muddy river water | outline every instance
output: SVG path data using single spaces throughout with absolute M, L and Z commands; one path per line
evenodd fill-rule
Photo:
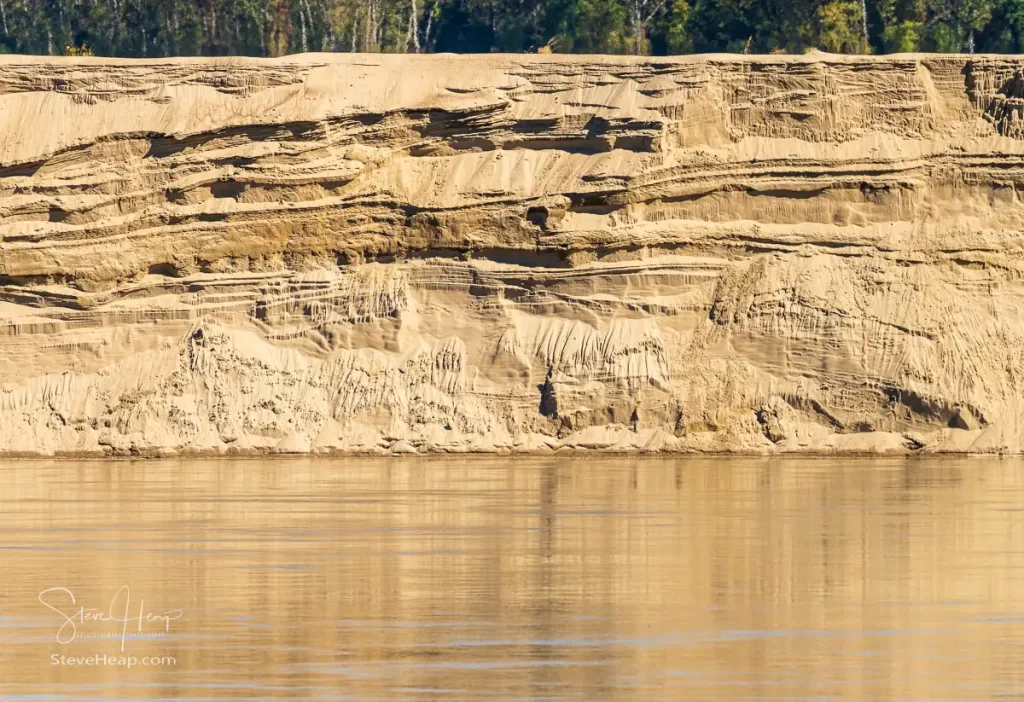
M 1013 459 L 640 459 L 598 456 L 577 458 L 309 459 L 189 461 L 10 461 L 0 464 L 0 697 L 7 699 L 107 699 L 542 700 L 986 700 L 1024 697 L 1024 461 Z

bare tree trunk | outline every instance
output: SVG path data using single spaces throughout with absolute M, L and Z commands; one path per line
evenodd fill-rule
M 113 18 L 114 25 L 113 30 L 113 38 L 115 47 L 119 38 L 120 14 L 120 10 L 118 0 L 113 0 L 114 17 Z
M 419 53 L 420 49 L 418 34 L 418 12 L 416 0 L 411 0 L 411 8 L 409 28 L 409 34 L 413 49 L 413 53 Z M 407 51 L 409 42 L 407 41 Z
M 139 28 L 142 39 L 142 56 L 145 57 L 148 55 L 148 39 L 144 23 L 141 20 L 143 13 L 142 4 L 142 0 L 138 0 L 137 4 L 139 12 L 140 21 L 139 22 Z
M 321 14 L 324 20 L 325 28 L 322 44 L 322 51 L 337 50 L 341 49 L 337 45 L 334 30 L 334 25 L 333 18 L 324 0 L 320 0 L 320 6 Z
M 308 37 L 310 42 L 312 43 L 314 26 L 313 19 L 314 15 L 308 0 L 302 0 L 303 4 L 305 7 L 305 19 L 308 26 Z M 304 32 L 304 51 L 306 51 L 306 35 Z
M 369 0 L 366 5 L 367 9 L 367 15 L 363 50 L 367 51 L 371 45 L 376 43 L 375 10 L 375 1 Z
M 216 34 L 216 18 L 215 11 L 211 5 L 209 16 L 208 40 L 213 47 L 214 43 Z
M 648 8 L 648 4 L 651 0 L 634 0 L 630 10 L 631 22 L 633 27 L 634 37 L 634 54 L 639 55 L 642 53 L 642 47 L 646 34 L 647 27 L 656 14 L 660 11 L 665 4 L 667 0 L 661 0 L 652 8 Z
M 5 5 L 4 0 L 0 0 L 0 18 L 2 18 L 2 23 L 3 31 L 5 35 L 9 35 Z
M 424 46 L 427 52 L 432 51 L 432 45 L 430 36 L 433 20 L 433 8 L 427 12 L 427 22 L 424 34 Z
M 867 19 L 867 11 L 866 0 L 861 0 L 862 20 L 862 32 L 865 45 L 865 49 L 867 52 L 869 45 L 869 39 Z
M 179 24 L 176 12 L 176 8 L 172 5 L 170 24 L 173 29 L 173 33 L 164 33 L 165 51 L 167 58 L 176 53 L 177 44 L 172 44 L 171 36 L 178 36 L 179 30 Z
M 640 46 L 643 34 L 643 29 L 641 21 L 641 0 L 633 0 L 633 4 L 631 10 L 631 22 L 633 26 L 634 34 L 634 41 L 633 52 L 636 56 L 640 54 Z

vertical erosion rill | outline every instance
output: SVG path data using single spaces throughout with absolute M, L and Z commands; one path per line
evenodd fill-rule
M 314 452 L 536 451 L 562 447 L 593 450 L 733 452 L 1020 452 L 1024 443 L 1024 215 L 1017 189 L 1024 186 L 1024 60 L 997 56 L 786 57 L 386 56 L 311 54 L 279 60 L 0 59 L 0 455 Z

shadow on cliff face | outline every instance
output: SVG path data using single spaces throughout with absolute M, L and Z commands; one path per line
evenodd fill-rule
M 898 388 L 888 387 L 883 390 L 889 402 L 889 407 L 899 419 L 911 424 L 918 423 L 936 425 L 965 430 L 984 428 L 988 423 L 982 413 L 972 405 L 942 399 L 925 397 L 914 391 Z

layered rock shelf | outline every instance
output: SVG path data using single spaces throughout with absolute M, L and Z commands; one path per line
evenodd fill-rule
M 301 55 L 282 59 L 182 59 L 150 61 L 0 57 L 0 455 L 145 455 L 285 453 L 397 453 L 592 450 L 647 452 L 1020 453 L 1024 447 L 1024 178 L 1024 58 L 917 55 L 846 57 L 814 53 L 802 56 L 698 56 L 694 57 Z

